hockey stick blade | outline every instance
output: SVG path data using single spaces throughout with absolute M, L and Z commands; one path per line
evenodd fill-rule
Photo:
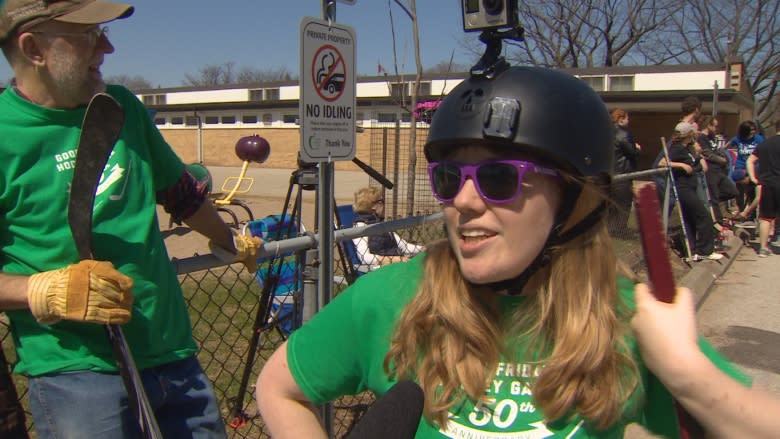
M 652 293 L 660 302 L 673 303 L 676 294 L 674 279 L 669 258 L 669 251 L 660 216 L 660 207 L 655 183 L 648 183 L 636 190 L 634 197 L 644 256 L 648 271 L 648 277 Z M 680 436 L 684 439 L 697 439 L 706 437 L 699 423 L 675 400 Z
M 124 114 L 119 104 L 110 96 L 100 92 L 94 96 L 88 105 L 82 125 L 76 159 L 76 164 L 71 182 L 70 195 L 68 206 L 68 219 L 80 259 L 88 259 L 92 257 L 91 239 L 92 227 L 92 216 L 96 190 L 109 156 L 124 124 Z
M 124 113 L 118 102 L 108 94 L 98 93 L 93 97 L 88 105 L 81 128 L 74 171 L 72 179 L 68 204 L 68 222 L 79 257 L 83 259 L 92 259 L 92 219 L 96 191 L 109 157 L 124 125 Z M 120 325 L 105 325 L 106 330 L 118 368 L 128 394 L 130 406 L 137 419 L 144 438 L 151 439 L 162 438 L 138 371 Z
M 639 188 L 635 197 L 637 217 L 641 236 L 641 241 L 647 267 L 649 279 L 653 293 L 658 300 L 668 303 L 674 302 L 675 292 L 674 280 L 669 257 L 669 251 L 659 215 L 660 207 L 655 184 L 650 183 Z

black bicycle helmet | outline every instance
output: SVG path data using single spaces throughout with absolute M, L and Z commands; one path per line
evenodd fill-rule
M 604 103 L 595 91 L 581 80 L 560 71 L 534 67 L 508 67 L 489 76 L 472 75 L 448 94 L 434 114 L 424 151 L 427 161 L 440 160 L 459 146 L 481 144 L 521 151 L 550 164 L 576 177 L 594 177 L 606 193 L 613 170 L 613 153 L 614 127 Z M 550 260 L 554 248 L 586 232 L 601 220 L 606 210 L 606 201 L 564 232 L 564 226 L 582 190 L 581 184 L 569 183 L 564 190 L 555 224 L 542 251 L 525 271 L 515 278 L 491 284 L 495 288 L 509 291 L 511 295 L 519 293 L 531 275 Z
M 424 152 L 428 161 L 438 160 L 455 147 L 465 144 L 483 143 L 526 151 L 551 161 L 562 169 L 583 176 L 612 175 L 614 127 L 604 103 L 595 91 L 584 82 L 566 73 L 544 68 L 515 66 L 498 73 L 493 79 L 477 76 L 466 79 L 447 95 L 434 114 Z

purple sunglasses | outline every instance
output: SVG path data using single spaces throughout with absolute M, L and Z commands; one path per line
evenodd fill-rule
M 462 188 L 468 176 L 472 179 L 479 194 L 483 200 L 495 204 L 506 204 L 520 197 L 523 177 L 527 172 L 531 172 L 545 175 L 552 177 L 559 177 L 558 172 L 553 169 L 541 166 L 531 162 L 519 160 L 490 160 L 474 164 L 465 164 L 447 161 L 432 162 L 428 164 L 428 171 L 430 182 L 434 197 L 442 203 L 451 203 Z

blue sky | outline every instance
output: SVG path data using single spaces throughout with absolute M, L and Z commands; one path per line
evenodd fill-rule
M 234 68 L 272 69 L 284 66 L 295 75 L 299 75 L 300 39 L 300 19 L 305 16 L 321 17 L 321 0 L 123 0 L 137 7 L 133 16 L 110 24 L 110 39 L 116 49 L 115 53 L 107 56 L 102 69 L 104 76 L 123 74 L 143 77 L 155 86 L 173 87 L 182 85 L 186 74 L 195 75 L 204 65 L 234 62 Z M 356 0 L 354 5 L 337 3 L 337 22 L 353 27 L 357 36 L 356 70 L 359 75 L 377 74 L 377 62 L 381 63 L 388 72 L 392 73 L 393 55 L 387 0 Z M 456 62 L 472 65 L 476 58 L 460 46 L 464 36 L 459 0 L 417 0 L 423 67 L 429 67 L 449 60 L 454 49 Z M 396 43 L 400 71 L 414 72 L 414 56 L 410 19 L 391 1 L 396 31 Z M 4 61 L 0 67 L 0 80 L 8 79 L 13 75 Z

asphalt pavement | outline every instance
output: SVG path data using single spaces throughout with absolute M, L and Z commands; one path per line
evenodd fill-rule
M 705 275 L 695 276 L 695 271 L 709 271 L 707 265 L 693 270 L 690 279 L 692 288 L 702 288 L 698 294 L 698 320 L 700 332 L 723 354 L 746 371 L 754 380 L 754 385 L 762 387 L 780 399 L 780 317 L 780 248 L 774 247 L 775 255 L 760 259 L 757 254 L 758 245 L 756 237 L 742 247 L 740 239 L 734 238 L 730 243 L 741 248 L 731 256 L 731 263 L 724 272 L 711 282 L 708 290 L 703 288 L 707 284 Z M 702 261 L 709 266 L 717 262 Z

